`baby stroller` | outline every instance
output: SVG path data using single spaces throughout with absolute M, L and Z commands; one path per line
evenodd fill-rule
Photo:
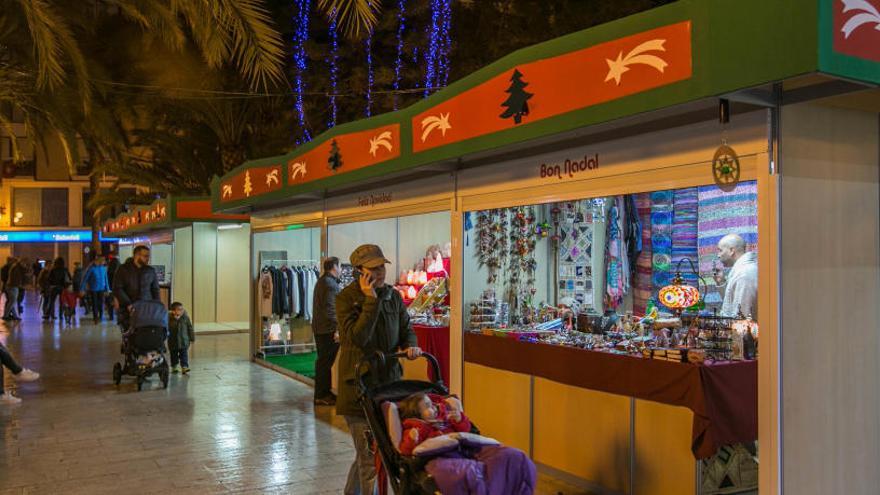
M 424 469 L 429 459 L 402 455 L 395 446 L 388 432 L 383 406 L 385 402 L 397 402 L 419 392 L 448 395 L 448 391 L 442 380 L 439 364 L 434 356 L 423 352 L 422 356 L 432 365 L 433 375 L 438 380 L 434 383 L 414 380 L 401 380 L 388 384 L 370 388 L 363 382 L 362 366 L 368 366 L 371 373 L 376 374 L 386 366 L 386 361 L 406 357 L 406 352 L 388 355 L 378 352 L 374 355 L 365 357 L 357 366 L 356 374 L 359 378 L 360 402 L 363 409 L 380 457 L 388 477 L 389 484 L 395 494 L 434 494 L 440 492 L 433 479 Z
M 153 300 L 133 302 L 134 311 L 131 316 L 130 327 L 123 335 L 121 350 L 124 357 L 124 363 L 115 362 L 113 370 L 113 378 L 116 385 L 120 384 L 123 374 L 136 377 L 138 391 L 142 390 L 143 384 L 151 374 L 158 373 L 164 389 L 168 386 L 170 368 L 165 353 L 165 341 L 167 337 L 167 325 L 168 313 L 163 303 Z

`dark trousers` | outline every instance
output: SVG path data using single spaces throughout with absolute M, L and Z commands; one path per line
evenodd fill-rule
M 90 293 L 91 295 L 90 302 L 93 315 L 94 319 L 99 320 L 99 321 L 103 319 L 104 307 L 104 291 L 91 291 Z
M 6 287 L 5 291 L 6 295 L 6 300 L 3 317 L 6 318 L 19 318 L 18 303 L 18 294 L 21 289 L 17 287 Z
M 44 317 L 47 318 L 54 315 L 55 306 L 55 302 L 60 296 L 62 292 L 62 287 L 51 287 L 48 291 L 48 299 L 47 299 L 44 311 Z M 59 319 L 63 318 L 63 310 L 62 306 L 59 300 L 59 311 L 58 315 Z
M 7 348 L 0 342 L 0 363 L 7 368 L 14 374 L 18 374 L 22 372 L 22 368 L 15 360 Z M 4 393 L 4 374 L 2 368 L 0 368 L 0 393 Z
M 170 358 L 172 367 L 176 366 L 179 364 L 185 368 L 189 368 L 188 357 L 188 346 L 182 348 L 169 346 Z
M 110 321 L 113 321 L 115 316 L 115 310 L 113 304 L 113 299 L 112 292 L 108 292 L 105 298 L 105 301 L 107 305 L 108 316 Z
M 316 334 L 315 337 L 317 355 L 315 367 L 315 398 L 320 399 L 329 397 L 332 393 L 331 388 L 331 371 L 339 349 L 339 344 L 334 341 L 334 337 L 331 332 L 330 334 Z

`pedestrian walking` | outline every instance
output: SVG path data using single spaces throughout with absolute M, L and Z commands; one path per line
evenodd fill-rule
M 23 265 L 17 260 L 13 259 L 13 261 L 7 272 L 7 276 L 4 286 L 4 293 L 6 298 L 3 317 L 3 321 L 16 321 L 21 320 L 18 308 L 18 299 L 19 291 L 23 289 L 25 273 Z
M 140 245 L 134 248 L 132 257 L 127 260 L 115 273 L 112 287 L 113 293 L 119 304 L 118 322 L 122 331 L 128 330 L 130 315 L 133 310 L 132 303 L 139 300 L 159 300 L 160 295 L 157 276 L 154 268 L 149 265 L 150 257 L 150 249 L 146 246 Z
M 65 287 L 69 286 L 72 282 L 72 278 L 66 267 L 64 257 L 59 257 L 54 260 L 52 268 L 49 272 L 47 281 L 48 285 L 48 302 L 43 316 L 44 320 L 54 319 L 55 301 L 59 298 Z M 59 308 L 58 318 L 62 319 L 64 315 L 60 303 Z
M 179 373 L 188 374 L 190 370 L 188 356 L 189 345 L 195 341 L 194 327 L 182 303 L 174 301 L 171 305 L 169 319 L 169 334 L 168 343 L 171 359 L 172 373 Z
M 323 273 L 317 281 L 314 290 L 311 327 L 313 331 L 317 353 L 315 367 L 315 377 L 314 404 L 321 406 L 331 406 L 336 404 L 336 398 L 331 389 L 331 377 L 332 367 L 339 349 L 339 335 L 337 330 L 336 303 L 336 298 L 340 291 L 339 282 L 339 259 L 335 257 L 328 257 L 322 264 Z
M 90 302 L 94 323 L 98 323 L 103 320 L 105 295 L 110 288 L 104 257 L 98 256 L 85 274 L 83 282 L 83 291 L 86 292 Z

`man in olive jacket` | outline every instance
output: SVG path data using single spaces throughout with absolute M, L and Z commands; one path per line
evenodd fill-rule
M 344 493 L 348 495 L 357 494 L 372 495 L 376 477 L 373 457 L 367 435 L 369 428 L 357 399 L 358 393 L 356 367 L 363 357 L 372 355 L 377 352 L 392 353 L 405 350 L 409 359 L 416 359 L 421 353 L 402 298 L 394 288 L 385 284 L 386 266 L 387 260 L 378 246 L 366 244 L 360 246 L 351 254 L 350 261 L 357 271 L 358 279 L 342 290 L 336 299 L 336 309 L 339 328 L 341 351 L 338 369 L 338 385 L 337 414 L 344 416 L 352 435 L 356 452 L 356 458 L 350 469 Z M 378 377 L 378 384 L 371 374 L 364 375 L 367 385 L 372 386 L 400 380 L 402 376 L 401 365 L 393 359 Z

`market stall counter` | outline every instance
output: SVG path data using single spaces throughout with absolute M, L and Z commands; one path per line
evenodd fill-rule
M 445 384 L 449 384 L 449 356 L 450 352 L 449 339 L 449 326 L 432 326 L 420 324 L 413 324 L 412 326 L 417 336 L 419 345 L 424 351 L 433 355 L 439 362 L 442 378 Z M 428 375 L 431 380 L 435 380 L 433 370 L 428 369 Z
M 515 339 L 467 333 L 464 339 L 464 357 L 466 362 L 544 378 L 563 384 L 677 406 L 685 406 L 693 412 L 692 452 L 697 459 L 710 458 L 723 445 L 752 442 L 757 439 L 757 360 L 700 363 L 677 363 L 541 343 L 521 342 Z

